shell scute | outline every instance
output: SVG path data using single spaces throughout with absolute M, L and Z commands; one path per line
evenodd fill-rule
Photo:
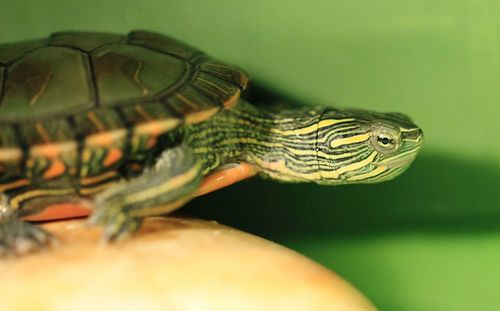
M 82 56 L 79 52 L 57 47 L 38 48 L 7 68 L 7 78 L 4 84 L 0 107 L 0 122 L 26 122 L 47 118 L 54 118 L 62 113 L 66 114 L 93 108 L 91 87 L 88 82 L 88 75 L 83 64 Z
M 133 174 L 140 172 L 156 151 L 158 143 L 169 132 L 185 123 L 190 124 L 205 120 L 222 109 L 232 107 L 249 80 L 246 74 L 239 69 L 211 59 L 198 50 L 167 36 L 143 31 L 135 31 L 126 36 L 110 34 L 66 32 L 54 34 L 47 39 L 0 45 L 0 150 L 0 181 L 16 176 L 25 176 L 43 181 L 64 176 L 77 176 L 79 181 L 91 180 L 92 187 L 85 190 L 89 193 L 100 189 L 93 183 L 100 176 L 109 172 L 121 173 L 125 164 Z
M 156 101 L 151 103 L 140 104 L 124 107 L 122 110 L 123 114 L 130 124 L 135 124 L 131 134 L 131 151 L 132 157 L 138 154 L 142 154 L 146 153 L 156 146 L 159 137 L 163 134 L 171 131 L 178 127 L 183 121 L 183 119 Z
M 77 144 L 74 140 L 74 134 L 70 125 L 66 119 L 56 119 L 58 120 L 42 121 L 28 123 L 18 129 L 23 140 L 23 143 L 29 146 L 26 162 L 25 175 L 31 179 L 37 180 L 39 179 L 43 180 L 57 178 L 69 172 L 69 168 L 75 166 L 77 161 L 78 148 Z
M 213 100 L 202 92 L 188 85 L 178 92 L 169 97 L 166 104 L 168 105 L 169 109 L 173 110 L 176 114 L 183 117 L 187 123 L 197 123 L 191 121 L 194 115 L 209 113 L 210 115 L 203 117 L 200 121 L 208 118 L 222 107 L 222 103 L 217 103 L 220 105 L 215 105 Z
M 116 169 L 126 160 L 127 144 L 127 131 L 124 129 L 117 129 L 90 135 L 85 138 L 82 152 L 80 172 L 80 178 L 99 176 L 103 172 Z
M 27 53 L 45 45 L 47 40 L 32 40 L 28 41 L 14 43 L 0 44 L 0 64 L 6 65 L 22 57 L 27 54 Z
M 128 38 L 128 42 L 132 45 L 142 46 L 154 50 L 160 51 L 167 54 L 176 56 L 183 59 L 188 60 L 202 53 L 198 50 L 177 40 L 167 36 L 160 34 L 152 32 L 144 31 L 134 31 L 129 34 Z
M 138 47 L 127 45 L 117 45 L 105 52 L 97 51 L 92 57 L 96 81 L 101 106 L 112 106 L 121 101 L 126 102 L 132 99 L 138 100 L 141 99 L 145 101 L 154 99 L 158 94 L 175 86 L 184 75 L 187 69 L 185 62 L 164 54 Z
M 112 34 L 104 33 L 93 33 L 71 32 L 59 32 L 51 35 L 50 40 L 48 44 L 50 46 L 59 46 L 72 48 L 84 51 L 89 52 L 95 49 L 104 45 L 122 42 L 125 41 L 125 36 L 121 35 Z
M 241 70 L 234 67 L 212 59 L 209 59 L 201 64 L 199 67 L 201 71 L 223 80 L 237 84 L 243 90 L 245 89 L 249 81 L 248 75 Z
M 70 141 L 74 140 L 74 137 L 72 129 L 66 119 L 55 119 L 57 120 L 45 121 L 39 121 L 25 124 L 23 127 L 20 127 L 20 131 L 24 141 L 24 143 L 30 146 L 45 144 L 62 141 Z
M 235 103 L 240 94 L 240 87 L 232 83 L 218 78 L 206 73 L 202 72 L 197 72 L 193 78 L 192 82 L 192 86 L 216 103 L 227 108 L 232 107 Z
M 126 128 L 127 126 L 126 120 L 124 120 L 120 113 L 114 108 L 101 107 L 103 108 L 94 109 L 89 111 L 83 112 L 74 116 L 74 127 L 76 131 L 76 136 L 82 137 L 86 137 L 104 132 L 110 131 L 118 129 Z
M 183 119 L 179 117 L 179 115 L 174 113 L 159 102 L 151 102 L 147 103 L 141 103 L 124 107 L 122 109 L 123 114 L 128 122 L 137 126 L 138 125 L 155 121 L 156 120 L 164 120 L 175 119 L 180 121 Z

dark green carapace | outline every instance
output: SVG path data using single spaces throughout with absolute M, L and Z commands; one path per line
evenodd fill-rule
M 248 77 L 243 71 L 210 58 L 201 52 L 169 37 L 149 32 L 137 31 L 124 36 L 112 34 L 71 32 L 54 34 L 47 39 L 0 45 L 0 254 L 20 254 L 19 241 L 31 241 L 31 250 L 45 245 L 51 241 L 49 233 L 22 221 L 21 217 L 39 212 L 49 205 L 66 202 L 84 202 L 96 207 L 90 222 L 104 226 L 106 239 L 112 240 L 125 237 L 139 228 L 143 217 L 167 213 L 189 201 L 204 176 L 228 164 L 247 162 L 263 175 L 277 180 L 295 182 L 308 181 L 320 184 L 335 184 L 383 181 L 397 176 L 410 165 L 421 145 L 423 137 L 421 130 L 403 115 L 316 107 L 274 111 L 256 108 L 240 99 L 240 94 L 247 87 Z

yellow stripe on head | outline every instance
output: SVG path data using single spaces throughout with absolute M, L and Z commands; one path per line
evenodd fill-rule
M 344 173 L 357 170 L 368 165 L 373 162 L 378 153 L 374 151 L 368 157 L 361 161 L 355 162 L 351 164 L 344 166 L 343 166 L 336 170 L 332 171 L 323 171 L 322 170 L 321 175 L 323 179 L 339 179 L 340 175 Z
M 369 172 L 356 175 L 348 178 L 349 181 L 358 181 L 367 180 L 384 172 L 388 169 L 386 168 L 388 167 L 380 165 L 373 170 Z
M 332 140 L 330 144 L 331 149 L 332 148 L 336 148 L 340 146 L 366 141 L 370 138 L 370 134 L 366 133 L 358 135 L 356 135 L 339 139 Z

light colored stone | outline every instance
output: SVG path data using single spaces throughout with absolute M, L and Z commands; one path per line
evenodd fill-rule
M 112 245 L 100 243 L 100 229 L 86 227 L 83 220 L 64 221 L 46 224 L 45 228 L 55 233 L 60 239 L 60 246 L 50 251 L 0 262 L 0 310 L 186 310 L 190 311 L 213 310 L 337 310 L 362 311 L 375 309 L 360 293 L 334 273 L 295 252 L 263 239 L 211 222 L 170 217 L 148 219 L 140 233 L 128 241 Z

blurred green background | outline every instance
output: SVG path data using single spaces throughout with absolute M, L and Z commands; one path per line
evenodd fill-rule
M 133 1 L 76 0 L 14 1 L 0 0 L 0 42 L 45 36 L 57 30 L 91 30 L 121 32 L 139 28 L 153 30 L 173 35 L 222 59 L 245 68 L 255 80 L 278 92 L 308 104 L 323 104 L 403 112 L 409 115 L 423 128 L 426 135 L 425 149 L 410 170 L 398 179 L 383 184 L 335 187 L 331 188 L 312 185 L 287 185 L 254 179 L 195 200 L 184 212 L 218 221 L 276 241 L 305 254 L 339 273 L 361 290 L 382 310 L 500 310 L 500 56 L 500 0 L 418 0 L 408 1 L 386 0 L 312 0 L 305 2 L 263 0 L 241 1 Z

